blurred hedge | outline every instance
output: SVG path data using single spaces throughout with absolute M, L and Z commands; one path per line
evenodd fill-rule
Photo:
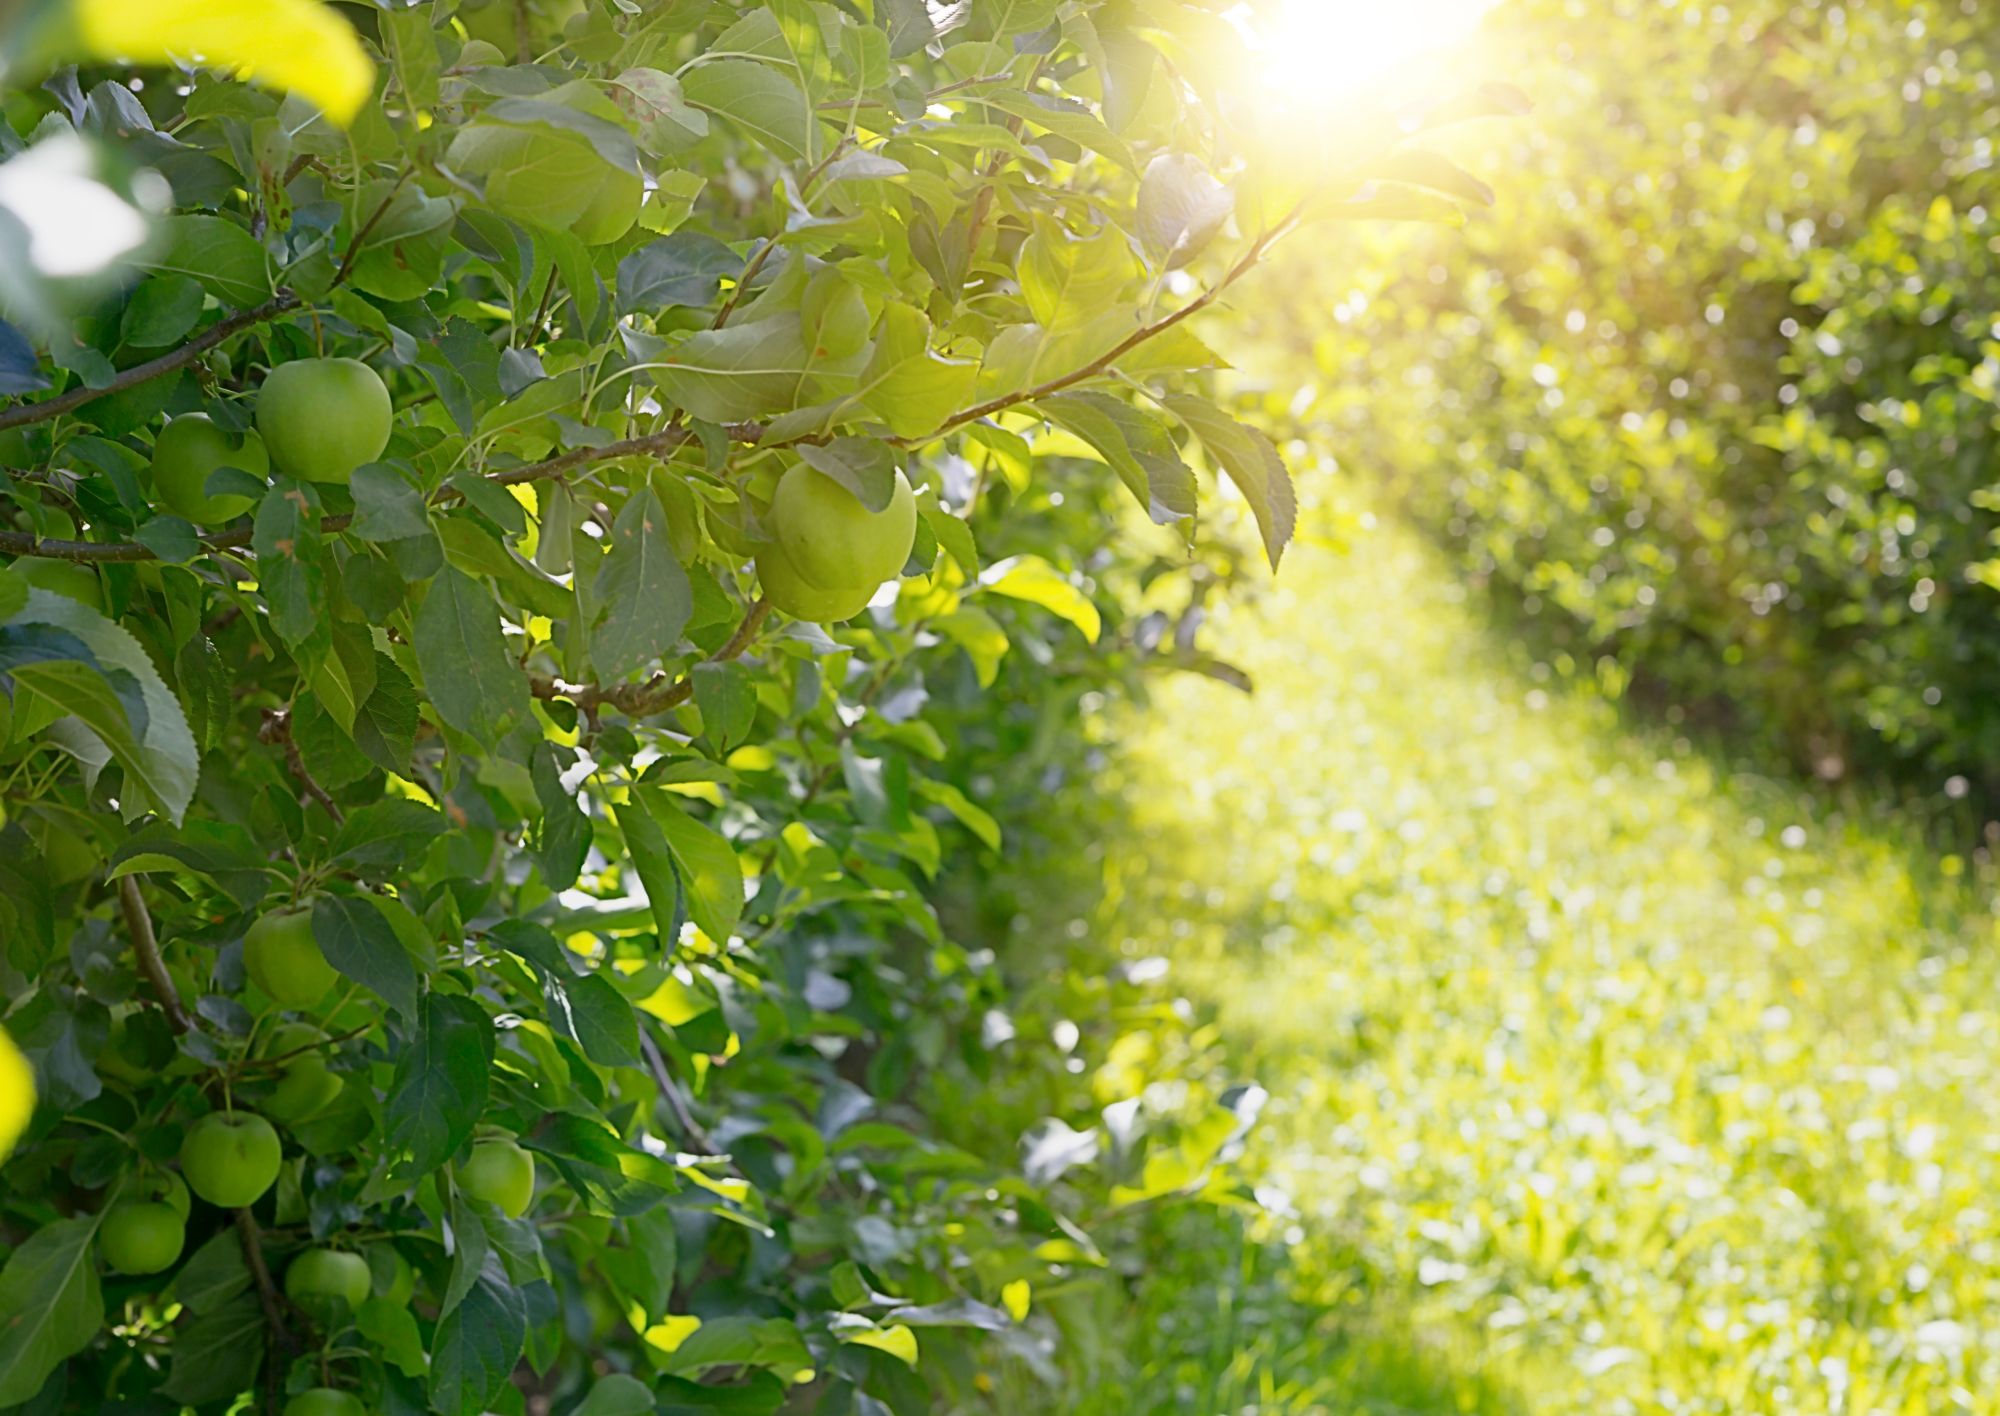
M 1655 0 L 1512 0 L 1495 11 L 1477 66 L 1519 81 L 1539 103 L 1533 119 L 1490 127 L 1467 164 L 1494 180 L 1502 205 L 1465 233 L 1413 226 L 1316 251 L 1274 319 L 1317 369 L 1314 397 L 1294 400 L 1353 471 L 1380 475 L 1473 574 L 1511 592 L 1565 652 L 1616 691 L 1635 683 L 1738 733 L 1764 732 L 1823 776 L 1888 765 L 1931 787 L 1963 773 L 1969 791 L 2000 798 L 2000 559 L 2000 233 L 1995 144 L 2000 133 L 1999 22 L 1988 0 L 1698 3 Z

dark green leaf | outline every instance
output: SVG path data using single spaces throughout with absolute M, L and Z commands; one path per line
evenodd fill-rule
M 497 741 L 511 725 L 528 717 L 529 701 L 526 680 L 510 659 L 500 630 L 498 608 L 488 588 L 449 565 L 436 577 L 415 619 L 414 645 L 427 690 L 441 718 L 451 727 L 487 742 Z
M 437 1169 L 468 1140 L 486 1104 L 494 1049 L 493 1023 L 477 1003 L 463 997 L 434 993 L 425 997 L 415 1038 L 397 1060 L 394 1077 L 383 1110 L 390 1144 L 409 1151 L 408 1170 L 419 1175 Z
M 419 975 L 413 960 L 379 909 L 366 897 L 325 895 L 313 901 L 313 935 L 328 963 L 346 977 L 370 989 L 406 1017 L 414 1019 L 418 1012 Z M 380 806 L 415 805 L 411 803 L 384 803 Z M 347 823 L 352 828 L 359 813 Z

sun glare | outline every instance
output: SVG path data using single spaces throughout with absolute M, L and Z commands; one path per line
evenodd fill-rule
M 1290 108 L 1325 111 L 1346 106 L 1364 95 L 1385 94 L 1393 98 L 1422 84 L 1411 82 L 1414 64 L 1464 43 L 1497 0 L 1281 0 L 1274 17 L 1263 22 L 1259 43 L 1269 97 Z

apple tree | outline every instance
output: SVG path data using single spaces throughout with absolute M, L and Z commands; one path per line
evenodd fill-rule
M 1006 981 L 989 950 L 942 927 L 931 888 L 948 857 L 1003 849 L 989 784 L 1011 753 L 971 761 L 941 729 L 1013 675 L 1015 707 L 1058 676 L 1107 682 L 1154 661 L 1203 666 L 1183 642 L 1133 632 L 1111 587 L 1214 577 L 1204 505 L 1240 505 L 1273 566 L 1294 531 L 1293 487 L 1273 443 L 1218 402 L 1201 316 L 1303 219 L 1403 212 L 1423 187 L 1461 194 L 1477 184 L 1407 144 L 1423 114 L 1281 163 L 1239 119 L 1243 40 L 1220 4 L 1148 0 L 428 0 L 414 5 L 76 0 L 9 11 L 0 180 L 0 892 L 0 1148 L 0 1410 L 345 1413 L 915 1411 L 978 1399 L 981 1352 L 1047 1350 L 1035 1303 L 1101 1255 L 1051 1183 L 926 1137 L 923 1077 L 973 1060 Z M 1171 530 L 1175 552 L 1119 548 L 1135 518 Z M 1159 1195 L 1198 1188 L 1210 1149 Z M 1506 105 L 1495 91 L 1429 118 Z

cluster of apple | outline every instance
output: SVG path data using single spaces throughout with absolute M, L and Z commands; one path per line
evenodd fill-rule
M 172 418 L 155 442 L 151 477 L 166 507 L 198 525 L 220 525 L 252 509 L 253 498 L 236 493 L 207 491 L 210 477 L 219 469 L 230 466 L 259 479 L 268 476 L 274 460 L 279 470 L 304 481 L 345 484 L 356 467 L 378 458 L 389 442 L 393 407 L 385 384 L 371 368 L 356 359 L 316 358 L 293 361 L 274 368 L 261 386 L 256 409 L 256 431 L 228 432 L 200 412 Z
M 210 1112 L 189 1125 L 179 1153 L 179 1172 L 148 1166 L 131 1194 L 116 1199 L 103 1216 L 96 1238 L 100 1254 L 111 1270 L 130 1275 L 157 1274 L 177 1263 L 184 1249 L 192 1195 L 223 1210 L 246 1208 L 260 1201 L 276 1182 L 282 1166 L 283 1144 L 271 1118 L 293 1126 L 322 1113 L 338 1096 L 344 1083 L 326 1064 L 326 1035 L 311 1022 L 293 1021 L 275 1027 L 258 1051 L 279 1072 L 257 1113 L 231 1106 Z M 329 1325 L 343 1321 L 374 1294 L 400 1306 L 415 1292 L 415 1272 L 394 1246 L 384 1246 L 388 1258 L 378 1275 L 356 1251 L 327 1247 L 307 1248 L 292 1258 L 283 1275 L 284 1292 L 310 1316 Z M 313 938 L 310 909 L 270 911 L 254 922 L 244 939 L 244 967 L 257 988 L 283 1008 L 308 1012 L 324 1001 L 339 979 Z M 537 1174 L 532 1155 L 503 1134 L 475 1139 L 469 1157 L 454 1170 L 457 1187 L 466 1197 L 494 1205 L 510 1219 L 524 1215 L 533 1201 Z M 360 1416 L 364 1409 L 352 1394 L 323 1386 L 293 1396 L 283 1416 Z

